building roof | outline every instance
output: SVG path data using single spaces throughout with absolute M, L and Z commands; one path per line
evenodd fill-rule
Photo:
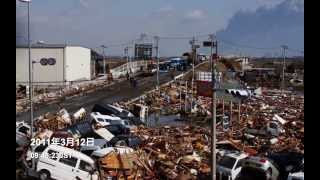
M 69 45 L 66 44 L 32 44 L 31 47 L 34 48 L 64 48 Z M 16 48 L 28 48 L 28 45 L 16 45 Z
M 58 48 L 73 47 L 81 47 L 90 49 L 90 48 L 79 45 L 62 44 L 33 44 L 32 43 L 31 48 Z M 28 45 L 24 44 L 20 44 L 22 45 L 16 45 L 16 48 L 28 48 Z

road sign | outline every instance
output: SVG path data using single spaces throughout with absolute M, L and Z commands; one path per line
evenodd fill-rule
M 56 63 L 56 59 L 52 58 L 48 58 L 47 62 L 49 66 L 50 65 L 55 65 Z
M 40 63 L 41 65 L 45 66 L 49 63 L 48 62 L 47 58 L 41 58 Z

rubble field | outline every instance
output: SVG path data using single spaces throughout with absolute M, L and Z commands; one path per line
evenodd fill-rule
M 192 92 L 190 87 L 174 82 L 160 88 L 160 93 L 155 89 L 132 101 L 115 102 L 113 105 L 132 111 L 132 104 L 142 104 L 149 107 L 149 113 L 156 112 L 163 114 L 179 114 L 185 125 L 175 126 L 149 127 L 145 124 L 137 126 L 136 130 L 131 133 L 141 139 L 139 146 L 130 151 L 120 152 L 116 149 L 96 160 L 100 176 L 105 178 L 112 177 L 120 179 L 209 179 L 211 171 L 210 167 L 211 157 L 211 134 L 210 130 L 211 116 L 211 98 L 196 96 L 196 91 Z M 230 118 L 228 130 L 224 129 L 223 122 L 217 118 L 217 143 L 226 142 L 235 150 L 255 156 L 264 157 L 269 153 L 278 152 L 296 152 L 304 154 L 304 96 L 298 95 L 293 92 L 287 92 L 283 93 L 277 90 L 264 89 L 260 95 L 256 95 L 242 101 L 239 109 L 239 104 L 233 102 L 231 111 L 230 103 L 217 98 L 217 114 L 229 113 Z M 34 126 L 38 129 L 37 138 L 48 138 L 56 131 L 84 121 L 86 110 L 81 109 L 71 116 L 66 110 L 62 110 L 56 113 L 48 113 L 38 118 Z M 190 96 L 194 93 L 195 105 L 191 109 Z M 96 131 L 100 128 L 95 125 Z

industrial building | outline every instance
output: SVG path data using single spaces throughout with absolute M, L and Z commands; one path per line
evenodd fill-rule
M 98 56 L 97 53 L 88 48 L 83 47 L 79 46 L 63 45 L 41 44 L 37 44 L 31 46 L 31 56 L 33 71 L 33 82 L 37 85 L 60 84 L 60 85 L 72 82 L 73 81 L 87 80 L 91 80 L 96 74 L 95 70 L 96 62 Z M 29 75 L 28 46 L 16 46 L 16 84 L 23 84 L 28 83 L 29 79 Z M 45 64 L 39 62 L 44 59 L 49 59 L 55 61 L 54 65 Z

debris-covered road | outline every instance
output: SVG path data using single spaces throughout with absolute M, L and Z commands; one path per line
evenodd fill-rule
M 79 96 L 64 100 L 63 102 L 57 103 L 50 103 L 36 106 L 34 109 L 34 117 L 37 117 L 47 112 L 53 112 L 59 110 L 59 106 L 64 107 L 70 111 L 70 112 L 74 112 L 82 107 L 90 109 L 95 103 L 102 101 L 109 103 L 116 102 L 114 101 L 119 101 L 136 97 L 142 94 L 146 91 L 153 89 L 156 85 L 156 75 L 149 77 L 137 77 L 138 82 L 138 86 L 135 88 L 130 87 L 130 83 L 126 80 L 118 83 L 97 91 L 81 96 Z M 29 111 L 25 112 L 16 114 L 16 121 L 20 121 L 24 120 L 28 122 L 30 121 L 29 115 Z M 165 74 L 160 74 L 159 79 L 161 84 L 167 82 L 171 80 L 170 73 L 163 73 Z

